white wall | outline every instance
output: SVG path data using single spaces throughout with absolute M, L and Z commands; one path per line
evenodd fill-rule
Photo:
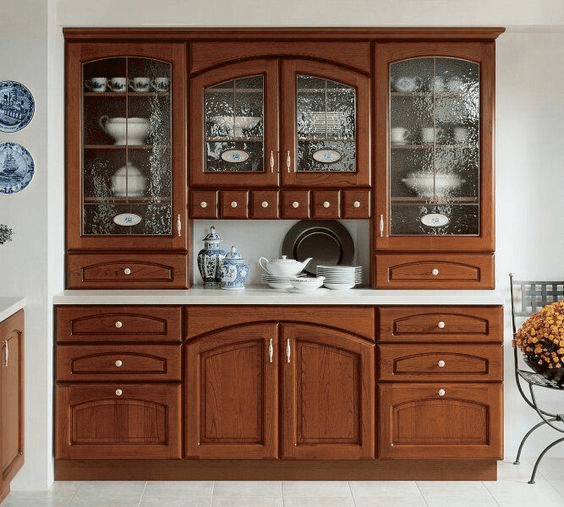
M 12 79 L 26 84 L 36 98 L 37 112 L 30 126 L 15 134 L 0 133 L 0 142 L 12 141 L 22 143 L 34 156 L 37 173 L 28 188 L 12 196 L 0 195 L 0 222 L 14 227 L 14 241 L 0 246 L 0 295 L 20 295 L 28 297 L 26 346 L 27 366 L 26 464 L 13 483 L 13 489 L 44 489 L 52 480 L 52 335 L 51 296 L 63 287 L 63 159 L 63 88 L 64 60 L 61 27 L 66 26 L 336 26 L 482 25 L 510 27 L 498 41 L 497 160 L 497 266 L 498 290 L 507 293 L 507 273 L 511 270 L 524 277 L 564 278 L 561 200 L 564 194 L 564 155 L 562 151 L 564 75 L 564 2 L 558 0 L 292 0 L 269 2 L 265 0 L 218 0 L 208 4 L 193 0 L 3 0 L 0 21 L 0 80 Z M 506 451 L 511 456 L 530 415 L 516 395 L 507 361 L 506 406 Z M 255 236 L 242 224 L 230 223 L 227 241 Z M 199 246 L 207 224 L 196 224 L 195 245 Z M 274 255 L 278 252 L 259 252 L 254 246 L 247 255 Z M 510 352 L 508 333 L 506 351 Z

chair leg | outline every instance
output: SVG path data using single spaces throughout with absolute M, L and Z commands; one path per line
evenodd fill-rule
M 537 459 L 533 468 L 532 474 L 530 480 L 527 482 L 530 484 L 534 484 L 535 482 L 535 476 L 539 465 L 545 454 L 553 447 L 558 444 L 562 442 L 564 442 L 564 437 L 559 439 L 558 439 L 553 442 L 546 447 L 541 453 Z
M 516 465 L 520 464 L 520 456 L 523 448 L 526 441 L 532 433 L 545 424 L 549 424 L 547 422 L 543 421 L 541 421 L 531 428 L 523 437 L 519 446 L 515 461 L 514 460 L 513 464 Z

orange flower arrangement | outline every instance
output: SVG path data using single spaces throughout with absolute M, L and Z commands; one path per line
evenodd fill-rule
M 521 349 L 530 367 L 538 373 L 548 373 L 547 377 L 552 377 L 557 373 L 564 373 L 564 301 L 558 301 L 545 306 L 526 320 L 514 335 L 515 345 Z M 563 369 L 559 371 L 555 369 Z

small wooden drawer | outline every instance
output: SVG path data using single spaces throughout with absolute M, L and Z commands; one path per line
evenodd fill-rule
M 437 383 L 420 384 L 406 383 L 382 383 L 378 385 L 379 411 L 379 458 L 416 459 L 502 459 L 503 455 L 502 429 L 503 421 L 502 409 L 503 391 L 501 383 Z
M 281 214 L 283 219 L 305 219 L 310 217 L 309 213 L 310 199 L 310 192 L 306 190 L 290 190 L 288 191 L 282 191 L 282 199 Z
M 375 288 L 384 289 L 437 289 L 444 288 L 473 289 L 494 289 L 494 261 L 493 254 L 441 254 L 429 253 L 409 254 L 387 253 L 376 255 Z
M 174 289 L 188 288 L 187 273 L 187 259 L 186 254 L 152 254 L 144 253 L 110 254 L 71 254 L 67 256 L 67 284 L 69 289 L 155 289 L 159 288 Z
M 62 342 L 144 342 L 165 341 L 178 342 L 182 341 L 181 324 L 182 307 L 173 306 L 155 306 L 135 305 L 120 306 L 116 305 L 86 306 L 71 305 L 56 307 L 56 319 L 57 341 Z
M 348 189 L 342 191 L 342 218 L 347 219 L 368 219 L 371 215 L 371 197 L 370 190 L 354 190 Z
M 501 343 L 503 339 L 503 306 L 452 306 L 384 306 L 378 308 L 379 316 L 379 342 L 387 342 L 492 342 Z
M 317 219 L 335 219 L 340 218 L 340 192 L 337 190 L 317 190 L 312 192 L 313 195 L 312 200 L 312 218 Z
M 218 196 L 218 192 L 214 190 L 192 190 L 190 193 L 190 218 L 217 218 Z
M 94 383 L 92 384 L 57 384 L 55 396 L 56 433 L 56 459 L 181 459 L 181 385 L 177 383 Z
M 274 219 L 278 218 L 278 192 L 274 190 L 270 191 L 252 191 L 251 212 L 251 218 L 256 219 Z
M 220 218 L 231 219 L 244 219 L 248 218 L 249 198 L 248 191 L 244 190 L 229 190 L 229 191 L 220 191 Z
M 501 381 L 503 377 L 503 357 L 501 345 L 497 344 L 476 344 L 472 345 L 456 344 L 381 344 L 379 348 L 380 364 L 379 379 L 383 381 L 408 381 L 413 382 L 446 381 Z
M 181 344 L 171 344 L 147 345 L 140 344 L 132 345 L 70 345 L 58 344 L 56 358 L 56 375 L 58 381 L 145 381 L 149 380 L 168 381 L 181 380 Z

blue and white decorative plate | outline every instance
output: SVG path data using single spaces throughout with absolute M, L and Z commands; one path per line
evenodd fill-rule
M 32 180 L 34 173 L 34 162 L 32 157 L 28 151 L 20 145 L 15 143 L 8 142 L 6 143 L 0 143 L 0 193 L 8 194 L 18 192 L 25 188 Z
M 26 87 L 19 83 L 14 81 L 0 81 L 0 131 L 5 132 L 15 132 L 20 130 L 27 126 L 31 121 L 35 111 L 35 104 L 34 99 L 31 93 Z

